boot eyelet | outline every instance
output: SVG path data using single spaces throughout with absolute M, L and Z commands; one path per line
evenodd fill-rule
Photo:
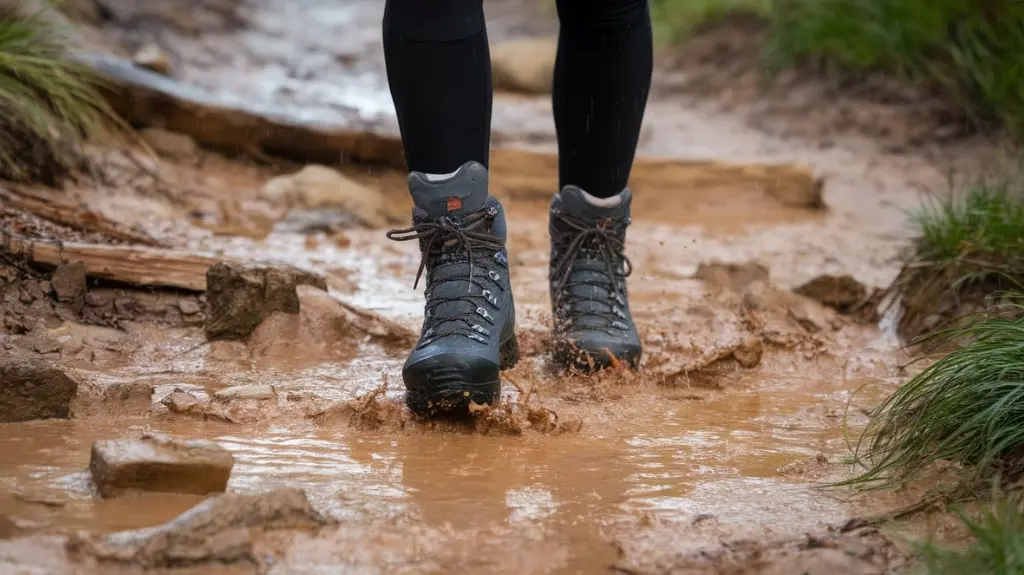
M 488 330 L 482 326 L 475 323 L 472 327 L 473 330 L 486 336 L 490 335 L 490 334 L 489 330 Z
M 487 343 L 487 340 L 483 337 L 479 335 L 474 333 L 475 334 L 467 334 L 467 338 L 483 343 Z
M 489 290 L 483 290 L 482 294 L 488 302 L 496 308 L 499 308 L 499 303 L 496 297 L 495 298 Z
M 500 281 L 501 277 L 499 273 L 492 271 L 494 270 L 489 270 L 488 272 L 488 276 L 489 276 L 491 280 L 496 281 L 494 282 Z
M 493 319 L 487 311 L 487 310 L 481 307 L 476 308 L 476 313 L 482 317 L 486 319 L 491 320 Z

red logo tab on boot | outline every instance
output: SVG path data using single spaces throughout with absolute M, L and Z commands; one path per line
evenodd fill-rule
M 462 199 L 455 197 L 450 197 L 447 201 L 447 209 L 449 212 L 459 210 L 462 206 Z

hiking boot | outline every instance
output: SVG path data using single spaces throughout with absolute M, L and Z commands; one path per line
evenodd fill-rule
M 632 271 L 631 263 L 624 253 L 626 229 L 630 222 L 631 192 L 627 189 L 615 196 L 603 199 L 597 198 L 574 186 L 566 186 L 551 202 L 549 228 L 551 237 L 550 294 L 554 319 L 553 342 L 554 358 L 558 363 L 584 371 L 592 371 L 612 365 L 637 366 L 642 353 L 642 346 L 632 319 L 627 296 L 626 279 Z
M 425 310 L 420 339 L 403 367 L 407 406 L 417 415 L 454 414 L 468 413 L 470 403 L 493 404 L 500 395 L 500 370 L 512 367 L 518 360 L 518 346 L 514 331 L 514 309 L 505 244 L 507 236 L 505 215 L 498 200 L 488 195 L 488 174 L 486 168 L 476 162 L 467 162 L 452 175 L 442 179 L 415 172 L 409 175 L 409 186 L 415 204 L 412 228 L 388 231 L 388 238 L 399 241 L 418 240 L 422 257 L 414 288 L 426 269 Z

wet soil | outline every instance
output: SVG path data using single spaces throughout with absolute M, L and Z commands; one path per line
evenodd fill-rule
M 323 285 L 296 287 L 299 307 L 270 313 L 240 340 L 207 341 L 207 300 L 197 289 L 139 288 L 90 277 L 81 308 L 69 307 L 63 276 L 11 257 L 0 285 L 8 325 L 0 337 L 2 349 L 43 356 L 79 384 L 67 418 L 0 425 L 0 567 L 50 573 L 132 573 L 151 566 L 197 572 L 295 572 L 684 573 L 879 573 L 905 564 L 902 536 L 849 521 L 901 506 L 909 494 L 864 497 L 817 486 L 846 475 L 847 434 L 863 424 L 863 413 L 904 378 L 894 316 L 867 322 L 807 285 L 820 276 L 841 277 L 847 293 L 866 294 L 889 283 L 900 270 L 896 257 L 906 241 L 905 212 L 920 200 L 918 189 L 942 184 L 943 169 L 917 154 L 894 155 L 867 138 L 853 136 L 825 147 L 815 138 L 774 135 L 750 126 L 744 118 L 705 107 L 685 107 L 664 93 L 650 105 L 640 156 L 688 160 L 686 169 L 643 168 L 634 176 L 637 199 L 627 247 L 635 268 L 629 290 L 647 355 L 639 373 L 612 371 L 589 378 L 555 371 L 548 362 L 547 204 L 556 181 L 551 166 L 553 129 L 546 97 L 500 95 L 495 110 L 496 141 L 537 151 L 538 156 L 499 151 L 492 192 L 505 202 L 511 223 L 509 245 L 524 361 L 505 375 L 502 404 L 466 422 L 417 421 L 401 404 L 400 366 L 422 314 L 422 292 L 411 287 L 419 259 L 414 246 L 387 242 L 382 229 L 342 224 L 322 210 L 282 216 L 260 203 L 265 182 L 300 167 L 281 160 L 267 166 L 198 150 L 160 160 L 161 182 L 65 192 L 175 250 L 244 262 L 286 263 L 325 278 Z M 102 30 L 130 51 L 151 40 L 170 53 L 176 79 L 287 113 L 324 120 L 357 114 L 382 130 L 394 125 L 377 43 L 381 4 L 375 1 L 290 3 L 252 0 L 229 14 L 204 8 L 203 24 L 133 12 L 129 1 Z M 87 470 L 92 442 L 155 434 L 215 441 L 235 456 L 227 495 L 181 518 L 203 496 L 150 493 L 126 498 L 100 499 Z M 818 202 L 794 202 L 765 191 L 764 165 L 805 164 L 817 179 Z M 348 163 L 341 173 L 379 192 L 397 214 L 411 207 L 400 171 Z M 505 0 L 490 7 L 495 41 L 552 31 L 544 18 L 524 18 L 521 3 Z M 107 242 L 4 207 L 17 233 Z M 279 488 L 300 489 L 308 498 L 310 513 L 293 497 Z

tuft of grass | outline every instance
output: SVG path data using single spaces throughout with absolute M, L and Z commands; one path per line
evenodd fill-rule
M 930 544 L 920 546 L 919 551 L 925 563 L 928 573 L 932 575 L 963 575 L 968 574 L 1017 575 L 1024 573 L 1024 517 L 1018 497 L 997 497 L 984 509 L 979 518 L 975 519 L 960 511 L 956 512 L 974 540 L 965 550 L 946 549 Z
M 913 218 L 913 222 L 920 234 L 915 246 L 917 258 L 938 264 L 951 264 L 971 259 L 980 254 L 992 255 L 995 261 L 986 261 L 984 266 L 1002 268 L 1009 272 L 1024 271 L 1024 265 L 1016 266 L 1007 260 L 1024 257 L 1024 187 L 1008 177 L 997 180 L 982 180 L 972 185 L 964 196 L 937 200 L 925 205 Z
M 89 139 L 99 139 L 112 134 L 111 128 L 122 124 L 100 93 L 101 81 L 92 71 L 68 57 L 68 30 L 43 18 L 43 12 L 38 12 L 26 18 L 10 10 L 0 12 L 0 176 L 14 180 L 55 179 L 58 175 L 47 172 L 71 170 L 74 159 L 69 151 L 78 142 Z
M 1020 57 L 1024 50 L 1024 2 L 1016 0 L 787 0 L 777 0 L 774 4 L 772 33 L 767 52 L 771 60 L 782 66 L 808 60 L 826 61 L 851 70 L 878 70 L 934 84 L 957 101 L 969 117 L 979 124 L 995 123 L 1004 127 L 1015 137 L 1024 137 L 1024 63 Z
M 738 14 L 760 16 L 765 17 L 771 14 L 774 2 L 770 0 L 650 0 L 651 12 L 655 30 L 655 34 L 659 41 L 669 43 L 684 40 L 698 27 L 711 24 L 726 17 Z
M 917 234 L 904 267 L 889 289 L 890 293 L 900 296 L 903 312 L 898 329 L 905 338 L 912 339 L 957 319 L 965 309 L 984 307 L 991 295 L 1009 289 L 1024 290 L 1024 179 L 1005 176 L 975 182 L 962 193 L 929 202 L 913 215 L 912 222 Z
M 882 72 L 919 84 L 931 86 L 957 104 L 965 118 L 980 128 L 992 126 L 1003 128 L 1015 139 L 1024 139 L 1024 57 L 1024 2 L 1017 0 L 652 0 L 652 16 L 660 38 L 672 41 L 683 40 L 697 27 L 733 14 L 754 15 L 765 19 L 769 30 L 764 51 L 767 68 L 776 69 L 811 63 L 848 73 Z
M 1024 299 L 1018 297 L 1000 309 L 986 312 L 974 321 L 935 334 L 948 343 L 963 345 L 930 366 L 898 390 L 871 413 L 870 421 L 854 449 L 855 458 L 867 471 L 842 484 L 868 486 L 890 486 L 909 479 L 936 461 L 948 461 L 963 465 L 964 481 L 968 484 L 1000 476 L 1015 479 L 1024 471 L 1024 315 Z M 1017 317 L 1008 317 L 996 312 L 1007 312 Z

